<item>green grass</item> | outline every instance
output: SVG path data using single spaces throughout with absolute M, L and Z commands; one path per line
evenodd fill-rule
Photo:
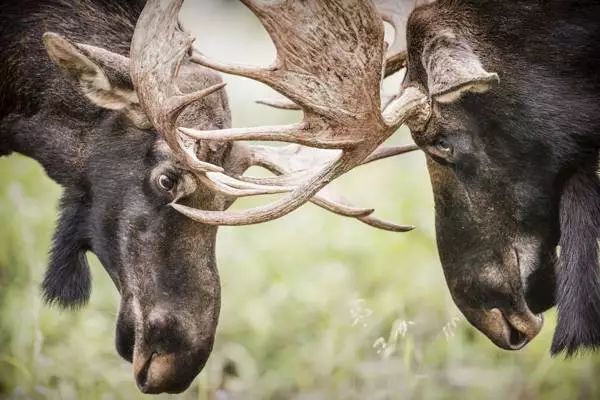
M 435 249 L 432 227 L 433 205 L 421 154 L 417 154 L 364 168 L 343 179 L 340 186 L 361 204 L 376 205 L 379 215 L 419 226 L 416 231 L 404 235 L 379 232 L 352 221 L 329 215 L 311 205 L 281 220 L 259 226 L 222 229 L 218 239 L 218 259 L 223 283 L 223 306 L 215 350 L 205 371 L 182 398 L 209 399 L 223 382 L 228 390 L 245 398 L 268 399 L 551 399 L 600 398 L 598 356 L 589 355 L 573 360 L 552 359 L 548 353 L 555 317 L 550 312 L 542 334 L 524 350 L 513 354 L 498 349 L 466 323 L 449 298 Z M 60 190 L 33 161 L 13 155 L 0 162 L 0 397 L 19 399 L 133 399 L 142 397 L 135 387 L 130 366 L 118 357 L 113 344 L 118 294 L 99 263 L 92 258 L 94 289 L 90 305 L 79 312 L 66 312 L 44 306 L 40 300 L 39 285 L 45 268 Z M 224 378 L 223 365 L 234 363 L 238 377 Z

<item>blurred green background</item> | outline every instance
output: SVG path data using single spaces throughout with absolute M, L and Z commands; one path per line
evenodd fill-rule
M 185 394 L 160 398 L 212 399 L 600 399 L 600 357 L 588 354 L 573 360 L 553 359 L 548 355 L 555 319 L 553 311 L 547 314 L 545 328 L 536 340 L 519 353 L 500 351 L 466 322 L 450 299 L 436 253 L 433 228 L 433 204 L 423 155 L 417 153 L 362 168 L 341 179 L 336 187 L 358 204 L 376 207 L 378 216 L 417 226 L 417 230 L 406 234 L 383 233 L 351 220 L 336 217 L 310 205 L 281 220 L 253 227 L 221 228 L 218 240 L 218 261 L 223 285 L 223 304 L 215 349 L 205 370 Z M 76 313 L 45 307 L 40 298 L 39 286 L 44 272 L 61 191 L 34 161 L 16 155 L 0 160 L 0 374 L 0 399 L 142 399 L 135 385 L 130 365 L 118 357 L 113 345 L 118 293 L 101 266 L 91 254 L 94 282 L 91 303 Z M 273 58 L 273 47 L 255 18 L 236 1 L 205 0 L 186 5 L 182 17 L 185 26 L 198 36 L 198 46 L 209 55 L 222 60 L 266 64 Z M 263 109 L 250 100 L 273 95 L 268 89 L 248 80 L 227 77 L 235 127 L 298 120 L 299 114 Z M 394 141 L 409 141 L 408 132 L 400 131 Z M 398 86 L 399 77 L 386 85 L 388 92 Z M 245 201 L 235 205 L 241 208 L 256 203 Z

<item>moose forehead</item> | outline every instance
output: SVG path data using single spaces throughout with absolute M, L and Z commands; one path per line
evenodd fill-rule
M 230 127 L 231 119 L 229 107 L 226 96 L 222 90 L 207 96 L 194 103 L 190 104 L 181 115 L 178 120 L 179 126 L 188 127 L 192 127 L 200 129 L 221 129 Z M 177 85 L 182 92 L 189 93 L 221 83 L 222 79 L 221 75 L 207 68 L 197 65 L 182 65 L 177 81 Z
M 152 149 L 152 153 L 157 160 L 158 161 L 164 161 L 172 159 L 173 155 L 172 151 L 168 145 L 163 139 L 158 139 L 154 144 Z

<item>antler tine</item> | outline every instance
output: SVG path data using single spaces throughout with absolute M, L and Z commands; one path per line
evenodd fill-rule
M 293 144 L 282 147 L 276 147 L 257 145 L 253 145 L 249 146 L 252 153 L 252 164 L 262 167 L 278 175 L 277 177 L 256 178 L 244 176 L 236 177 L 236 179 L 261 185 L 296 185 L 307 177 L 307 171 L 313 166 L 327 163 L 331 161 L 338 153 L 331 150 L 316 149 Z M 405 145 L 383 146 L 383 145 L 378 148 L 360 164 L 363 165 L 384 159 L 389 158 L 419 150 L 419 147 L 415 145 Z
M 223 195 L 236 198 L 241 197 L 261 195 L 277 194 L 290 192 L 294 189 L 293 187 L 268 185 L 251 183 L 252 182 L 241 181 L 218 172 L 208 172 L 205 174 L 198 174 L 198 180 L 210 189 Z
M 405 66 L 406 58 L 406 39 L 405 35 L 406 31 L 407 19 L 415 4 L 415 0 L 374 0 L 376 6 L 383 20 L 391 24 L 394 29 L 394 39 L 388 49 L 386 57 L 385 76 L 391 75 Z
M 181 63 L 191 47 L 193 38 L 179 29 L 178 16 L 183 0 L 149 0 L 138 20 L 132 41 L 130 53 L 130 72 L 140 103 L 156 130 L 160 133 L 179 160 L 190 169 L 200 171 L 223 172 L 221 167 L 199 160 L 194 153 L 195 146 L 186 146 L 176 128 L 177 118 L 188 105 L 223 88 L 225 84 L 220 84 L 189 94 L 182 94 L 176 85 L 175 80 Z
M 323 168 L 303 185 L 296 188 L 293 192 L 275 202 L 249 210 L 245 210 L 240 212 L 230 211 L 215 211 L 195 209 L 179 204 L 172 204 L 172 207 L 184 215 L 196 221 L 211 225 L 229 225 L 231 226 L 255 224 L 277 219 L 293 211 L 305 203 L 332 180 L 341 174 L 340 170 L 348 163 L 350 156 L 343 154 L 341 156 Z
M 386 157 L 395 151 L 372 154 L 400 125 L 408 120 L 421 124 L 429 114 L 428 97 L 417 88 L 409 87 L 381 111 L 380 87 L 384 57 L 383 25 L 372 0 L 320 0 L 261 2 L 257 0 L 242 0 L 258 17 L 271 37 L 278 53 L 275 66 L 265 68 L 232 66 L 211 61 L 201 54 L 195 54 L 191 60 L 220 71 L 246 76 L 265 83 L 286 97 L 294 106 L 303 110 L 303 121 L 292 125 L 203 131 L 182 127 L 179 131 L 196 140 L 207 139 L 221 141 L 248 140 L 271 140 L 295 143 L 322 149 L 311 149 L 313 160 L 299 162 L 285 169 L 279 161 L 255 150 L 254 164 L 263 165 L 282 177 L 255 179 L 241 177 L 225 182 L 222 176 L 205 174 L 214 189 L 240 195 L 256 192 L 274 192 L 294 189 L 289 194 L 271 204 L 240 212 L 198 210 L 177 204 L 173 205 L 178 211 L 202 223 L 224 225 L 242 225 L 262 222 L 278 218 L 292 211 L 313 198 L 315 203 L 331 211 L 358 219 L 373 226 L 402 232 L 410 228 L 387 223 L 370 216 L 372 209 L 357 208 L 319 193 L 329 182 L 364 162 Z M 300 154 L 293 154 L 288 160 L 297 159 Z M 249 183 L 259 186 L 244 187 Z M 317 151 L 329 152 L 326 156 Z M 286 100 L 285 107 L 291 107 Z
M 371 212 L 361 215 L 353 215 L 348 213 L 348 210 L 354 209 L 354 207 L 349 205 L 344 198 L 332 192 L 327 187 L 310 200 L 312 202 L 322 208 L 342 216 L 353 218 L 370 226 L 383 230 L 394 232 L 407 232 L 413 230 L 414 226 L 403 225 L 399 225 L 376 218 L 371 215 L 374 210 L 370 209 Z
M 276 174 L 290 174 L 293 170 L 300 171 L 312 164 L 323 164 L 332 157 L 334 152 L 316 149 L 295 145 L 289 145 L 282 148 L 275 148 L 263 146 L 255 146 L 251 147 L 256 164 L 261 166 Z M 397 225 L 371 216 L 375 209 L 359 208 L 351 205 L 343 198 L 328 188 L 324 188 L 310 200 L 314 204 L 331 212 L 347 217 L 354 218 L 371 226 L 384 230 L 396 232 L 406 232 L 415 228 L 411 226 Z M 383 146 L 379 148 L 368 157 L 363 164 L 406 153 L 419 148 L 413 145 L 406 146 Z
M 277 58 L 274 66 L 266 68 L 240 68 L 212 61 L 201 55 L 195 53 L 191 60 L 220 71 L 244 76 L 263 82 L 285 96 L 305 111 L 304 121 L 311 124 L 293 135 L 286 131 L 282 133 L 290 135 L 289 142 L 299 143 L 298 139 L 318 141 L 326 143 L 359 143 L 364 138 L 355 131 L 344 132 L 324 132 L 321 119 L 340 120 L 372 120 L 372 104 L 379 104 L 379 96 L 371 97 L 379 88 L 383 46 L 383 29 L 375 9 L 370 1 L 326 1 L 310 0 L 306 2 L 282 1 L 265 3 L 244 0 L 245 4 L 256 14 L 271 37 L 277 51 Z M 265 135 L 248 136 L 243 140 L 265 140 Z M 282 140 L 281 135 L 275 140 Z
M 377 229 L 400 233 L 405 232 L 409 232 L 415 229 L 415 227 L 411 225 L 399 225 L 382 220 L 371 216 L 366 216 L 368 217 L 356 218 L 364 223 Z
M 415 145 L 398 145 L 396 146 L 382 146 L 380 147 L 368 157 L 363 161 L 362 165 L 388 158 L 409 153 L 420 149 Z
M 230 141 L 249 140 L 289 142 L 322 148 L 341 148 L 350 147 L 359 143 L 359 139 L 345 138 L 338 139 L 332 134 L 328 135 L 324 138 L 318 137 L 315 133 L 315 127 L 305 121 L 303 122 L 287 125 L 255 127 L 251 128 L 235 128 L 212 130 L 200 130 L 189 128 L 179 128 L 179 132 L 184 134 L 191 138 L 198 140 Z M 322 132 L 326 132 L 327 127 L 323 126 Z M 307 133 L 313 133 L 312 135 L 307 135 Z
M 373 0 L 383 20 L 391 24 L 394 29 L 394 39 L 388 49 L 386 58 L 385 71 L 384 75 L 387 77 L 395 73 L 406 66 L 407 62 L 406 41 L 406 31 L 409 15 L 416 7 L 434 2 L 431 0 Z
M 274 108 L 285 110 L 303 110 L 298 105 L 291 101 L 286 99 L 261 99 L 256 101 L 256 103 L 268 106 Z

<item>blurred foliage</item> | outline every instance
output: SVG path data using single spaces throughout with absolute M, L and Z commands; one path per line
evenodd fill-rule
M 554 326 L 554 312 L 547 313 L 545 330 L 526 349 L 515 353 L 499 350 L 462 318 L 450 299 L 436 253 L 433 229 L 433 205 L 423 156 L 419 153 L 361 168 L 340 180 L 339 188 L 358 204 L 377 207 L 377 215 L 417 226 L 417 230 L 403 235 L 377 231 L 357 222 L 330 215 L 310 205 L 278 221 L 251 227 L 221 228 L 218 240 L 218 258 L 223 288 L 223 304 L 215 349 L 206 368 L 186 394 L 158 398 L 209 399 L 542 399 L 600 399 L 600 357 L 588 354 L 572 360 L 552 359 L 548 354 Z M 0 159 L 0 365 L 0 399 L 142 399 L 135 385 L 130 365 L 118 357 L 113 345 L 118 294 L 104 270 L 91 254 L 95 288 L 89 306 L 74 313 L 43 306 L 39 292 L 57 212 L 60 189 L 47 178 L 38 164 L 19 155 Z M 235 2 L 207 1 L 186 10 L 184 23 L 199 35 L 201 47 L 211 55 L 231 54 L 230 59 L 264 62 L 272 57 L 272 48 L 250 14 Z M 228 77 L 235 125 L 290 121 L 294 113 L 267 111 L 247 101 L 269 92 L 262 86 Z M 227 35 L 217 35 L 226 23 L 231 28 Z M 235 206 L 248 206 L 256 201 L 245 201 Z

